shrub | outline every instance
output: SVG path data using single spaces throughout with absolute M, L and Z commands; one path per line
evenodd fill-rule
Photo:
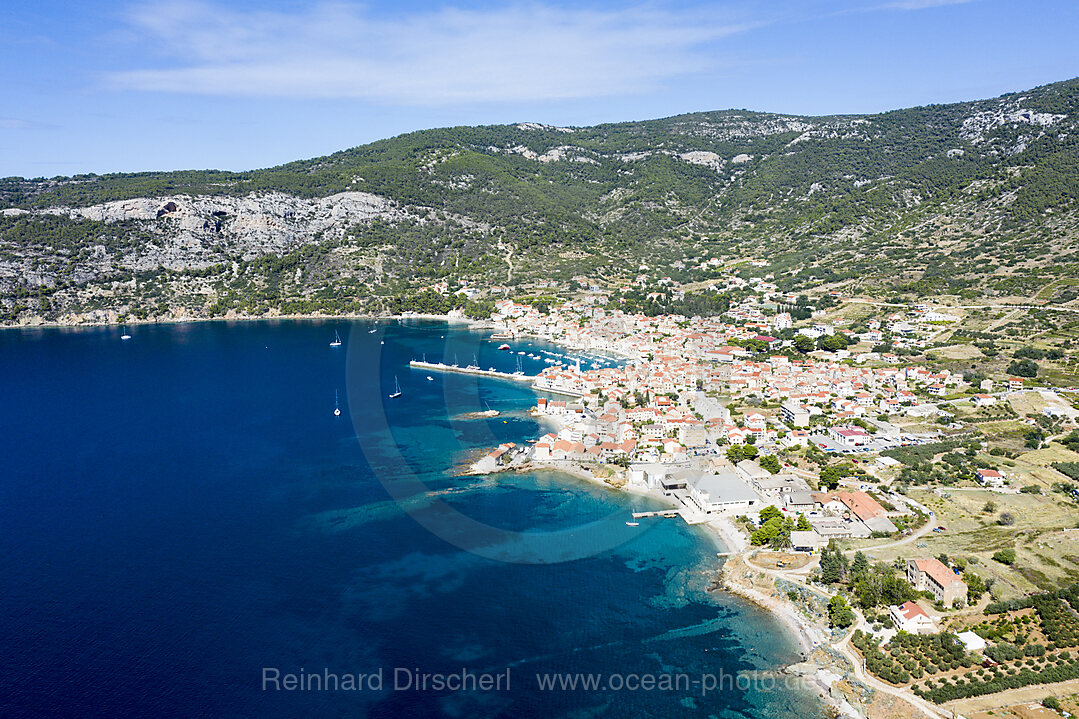
M 1012 565 L 1015 561 L 1016 557 L 1015 550 L 1010 548 L 1000 550 L 993 554 L 992 558 L 996 561 L 1006 565 Z

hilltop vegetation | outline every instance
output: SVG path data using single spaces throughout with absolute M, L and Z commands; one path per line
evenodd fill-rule
M 557 128 L 532 124 L 447 128 L 411 133 L 322 157 L 251 172 L 187 171 L 0 180 L 0 307 L 5 321 L 99 311 L 157 313 L 259 312 L 263 308 L 333 311 L 381 309 L 438 281 L 501 284 L 524 294 L 531 282 L 585 277 L 604 284 L 632 277 L 640 265 L 681 282 L 706 281 L 729 263 L 749 257 L 766 258 L 782 289 L 801 290 L 826 284 L 856 292 L 910 298 L 946 294 L 969 298 L 1022 296 L 1076 272 L 1075 240 L 1079 228 L 1079 81 L 1071 80 L 996 99 L 908 109 L 868 116 L 801 117 L 734 110 L 585 128 Z M 340 196 L 371 203 L 371 212 L 335 214 L 334 204 Z M 1048 300 L 1075 300 L 1074 286 L 1064 282 Z M 722 264 L 699 268 L 699 262 L 714 257 Z

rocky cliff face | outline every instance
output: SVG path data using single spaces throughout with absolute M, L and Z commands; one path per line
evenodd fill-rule
M 276 192 L 242 197 L 181 195 L 116 201 L 87 207 L 51 207 L 40 211 L 44 214 L 60 215 L 76 220 L 92 220 L 105 223 L 136 222 L 159 241 L 151 241 L 119 258 L 118 265 L 137 270 L 165 267 L 171 269 L 200 268 L 221 260 L 224 252 L 247 259 L 270 253 L 281 253 L 317 239 L 340 238 L 350 226 L 375 219 L 396 220 L 408 214 L 388 199 L 364 192 L 347 192 L 310 200 Z
M 991 100 L 901 110 L 869 116 L 799 117 L 733 110 L 584 128 L 561 128 L 532 124 L 424 130 L 317 158 L 249 172 L 190 171 L 43 179 L 0 178 L 0 322 L 37 309 L 54 318 L 60 308 L 113 309 L 127 305 L 144 310 L 150 297 L 155 313 L 176 306 L 217 313 L 315 307 L 351 311 L 355 306 L 457 281 L 516 284 L 559 277 L 623 277 L 621 269 L 640 266 L 690 267 L 707 257 L 765 257 L 799 289 L 821 280 L 914 287 L 920 292 L 1011 292 L 1015 272 L 1079 262 L 1079 81 L 1069 81 Z M 125 290 L 134 274 L 140 285 Z

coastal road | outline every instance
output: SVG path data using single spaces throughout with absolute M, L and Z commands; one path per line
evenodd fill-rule
M 869 627 L 862 613 L 851 606 L 857 620 L 849 632 L 840 641 L 829 644 L 837 651 L 850 661 L 855 678 L 860 682 L 876 690 L 893 696 L 910 704 L 932 719 L 948 719 L 949 715 L 931 703 L 918 697 L 907 689 L 893 686 L 877 679 L 866 671 L 860 652 L 850 645 L 850 639 L 855 629 Z M 805 577 L 796 573 L 800 571 L 811 569 L 813 563 L 797 570 L 785 571 L 763 567 L 750 561 L 750 555 L 744 555 L 743 559 L 748 567 L 767 574 L 774 579 L 781 578 L 791 582 L 825 599 L 829 599 L 833 595 L 805 582 Z M 907 541 L 915 539 L 918 535 L 912 535 Z
M 907 689 L 896 687 L 879 680 L 874 677 L 866 670 L 862 656 L 850 643 L 854 630 L 868 626 L 863 615 L 855 609 L 854 611 L 857 621 L 844 638 L 832 646 L 851 662 L 855 679 L 876 690 L 896 697 L 919 709 L 925 714 L 933 719 L 949 719 L 950 712 L 945 712 L 933 704 L 915 695 Z

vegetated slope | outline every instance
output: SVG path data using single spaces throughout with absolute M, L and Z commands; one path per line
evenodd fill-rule
M 631 278 L 641 263 L 681 281 L 706 279 L 717 270 L 692 270 L 703 259 L 767 258 L 782 288 L 797 289 L 825 281 L 875 293 L 994 295 L 1025 294 L 1060 274 L 1074 274 L 1079 204 L 1079 81 L 1071 80 L 996 99 L 909 109 L 868 116 L 801 117 L 735 110 L 584 128 L 560 128 L 531 124 L 448 128 L 416 132 L 318 158 L 251 172 L 190 171 L 0 180 L 0 295 L 5 322 L 39 315 L 50 319 L 98 310 L 129 310 L 144 315 L 393 308 L 391 300 L 441 280 L 517 285 L 534 279 Z

